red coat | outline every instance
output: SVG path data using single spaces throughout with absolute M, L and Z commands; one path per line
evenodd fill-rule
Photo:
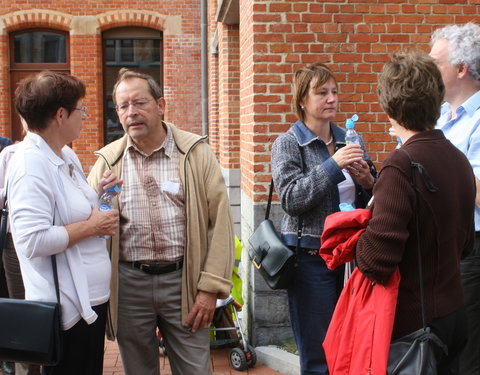
M 353 260 L 355 247 L 357 241 L 360 235 L 364 232 L 372 214 L 370 209 L 356 209 L 351 211 L 342 211 L 334 213 L 326 217 L 323 232 L 321 238 L 320 256 L 325 260 L 326 264 L 329 269 L 334 269 L 340 265 Z
M 326 335 L 323 345 L 330 375 L 385 375 L 387 366 L 389 349 L 395 315 L 400 275 L 398 268 L 385 286 L 374 284 L 369 280 L 356 267 L 344 288 L 339 299 Z M 354 258 L 355 246 L 360 236 L 365 230 L 371 217 L 371 211 L 367 209 L 358 209 L 351 211 L 345 211 L 334 213 L 326 218 L 320 254 L 329 268 L 333 269 L 342 264 L 350 261 Z
M 369 280 L 356 267 L 344 288 L 336 307 L 323 344 L 330 375 L 386 375 L 388 356 L 395 315 L 400 275 L 398 267 L 386 285 L 374 284 Z

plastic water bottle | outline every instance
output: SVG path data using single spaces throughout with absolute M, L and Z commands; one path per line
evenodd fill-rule
M 358 115 L 355 114 L 350 118 L 346 120 L 346 129 L 347 129 L 345 137 L 345 141 L 347 145 L 352 144 L 360 144 L 360 137 L 354 128 L 354 124 L 358 119 Z
M 121 188 L 117 185 L 114 185 L 114 186 L 106 190 L 102 195 L 99 200 L 99 210 L 102 211 L 107 211 L 112 209 L 113 198 L 118 194 L 121 192 Z M 97 236 L 100 238 L 104 238 L 105 239 L 110 237 L 108 236 Z

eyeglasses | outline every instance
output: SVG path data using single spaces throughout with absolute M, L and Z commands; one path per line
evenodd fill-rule
M 85 116 L 86 118 L 87 114 L 87 108 L 84 104 L 83 106 L 79 108 L 75 108 L 73 109 L 78 110 L 82 112 L 82 116 Z
M 121 114 L 125 113 L 131 105 L 135 108 L 140 109 L 144 109 L 149 102 L 153 100 L 154 99 L 140 99 L 132 102 L 126 102 L 116 106 L 116 111 Z

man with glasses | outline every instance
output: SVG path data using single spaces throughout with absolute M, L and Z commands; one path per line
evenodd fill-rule
M 469 339 L 460 359 L 460 375 L 480 374 L 480 178 L 480 27 L 472 22 L 461 26 L 451 25 L 435 30 L 432 36 L 430 56 L 434 58 L 441 72 L 445 87 L 445 102 L 442 106 L 441 116 L 438 121 L 436 127 L 443 130 L 445 135 L 458 149 L 464 153 L 472 165 L 476 180 L 477 189 L 475 213 L 475 241 L 473 253 L 461 262 L 461 271 L 466 309 L 467 310 Z M 452 222 L 452 231 L 463 230 L 463 228 L 457 228 Z
M 96 187 L 104 172 L 110 168 L 123 179 L 123 190 L 117 200 L 120 217 L 119 233 L 110 240 L 112 267 L 112 279 L 108 336 L 112 339 L 117 337 L 126 375 L 159 375 L 159 352 L 156 328 L 160 329 L 164 339 L 173 374 L 210 374 L 209 327 L 212 320 L 217 298 L 227 298 L 230 292 L 234 255 L 234 234 L 225 184 L 216 158 L 203 137 L 180 130 L 173 125 L 161 121 L 166 106 L 160 89 L 153 77 L 122 68 L 113 90 L 113 98 L 120 121 L 126 133 L 122 138 L 106 146 L 97 153 L 99 157 L 89 176 L 91 186 Z

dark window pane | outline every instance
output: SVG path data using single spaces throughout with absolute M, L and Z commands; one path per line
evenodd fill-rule
M 126 62 L 133 62 L 133 55 L 134 57 L 133 50 L 133 41 L 131 40 L 121 40 L 121 52 L 120 50 L 121 57 L 121 61 Z
M 14 36 L 14 63 L 66 63 L 67 59 L 66 52 L 66 35 L 51 32 L 41 31 L 36 31 L 34 32 L 30 32 L 18 34 Z
M 161 39 L 133 38 L 129 39 L 121 38 L 104 39 L 104 54 L 105 58 L 104 77 L 105 89 L 105 143 L 109 143 L 121 137 L 124 133 L 116 112 L 111 95 L 113 87 L 118 75 L 118 71 L 123 67 L 127 67 L 134 70 L 151 75 L 162 87 L 160 76 L 162 49 Z
M 115 60 L 115 41 L 113 40 L 106 40 L 105 47 L 105 57 L 107 62 L 114 62 Z

